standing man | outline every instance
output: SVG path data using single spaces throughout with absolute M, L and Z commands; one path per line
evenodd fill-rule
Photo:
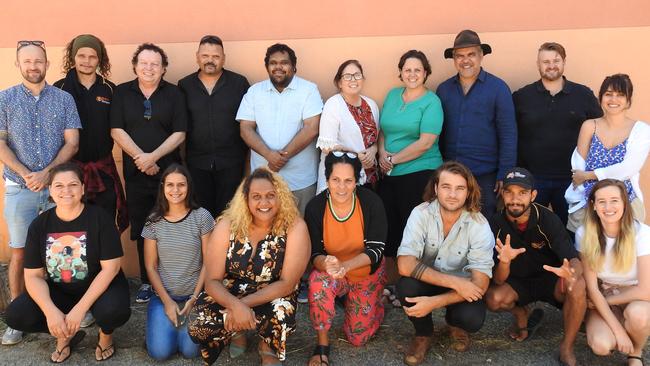
M 149 283 L 144 264 L 144 240 L 141 236 L 144 223 L 156 200 L 161 174 L 171 163 L 180 162 L 179 145 L 184 141 L 187 124 L 187 114 L 184 96 L 178 87 L 162 80 L 169 62 L 166 53 L 159 47 L 150 43 L 144 43 L 137 47 L 132 59 L 132 64 L 136 79 L 119 85 L 115 90 L 111 110 L 111 135 L 123 152 L 123 167 L 131 233 L 131 239 L 137 241 L 137 246 L 142 284 L 136 296 L 136 302 L 148 302 L 153 292 Z
M 445 117 L 440 142 L 441 149 L 444 160 L 456 160 L 467 166 L 476 178 L 481 189 L 482 205 L 481 212 L 489 219 L 496 210 L 496 200 L 506 170 L 514 166 L 516 161 L 516 144 L 517 136 L 514 109 L 510 90 L 504 81 L 482 69 L 481 64 L 483 56 L 491 53 L 491 47 L 487 44 L 482 44 L 477 33 L 471 30 L 463 30 L 456 36 L 453 47 L 445 50 L 444 57 L 453 59 L 457 74 L 439 85 L 436 93 L 441 100 Z
M 0 92 L 0 160 L 5 165 L 3 174 L 5 186 L 4 215 L 9 231 L 9 243 L 11 254 L 8 276 L 9 287 L 12 301 L 24 291 L 23 269 L 24 249 L 28 227 L 39 213 L 51 207 L 47 186 L 50 168 L 67 161 L 77 152 L 78 147 L 80 122 L 73 98 L 67 93 L 49 85 L 45 81 L 46 72 L 49 66 L 43 41 L 27 41 L 18 41 L 16 56 L 16 65 L 19 69 L 23 78 L 23 83 Z M 7 327 L 2 339 L 2 345 L 16 344 L 22 340 L 22 332 Z
M 219 216 L 229 202 L 241 181 L 243 174 L 247 151 L 247 147 L 240 136 L 239 125 L 235 119 L 236 114 L 243 96 L 249 87 L 248 81 L 240 74 L 224 69 L 226 57 L 221 39 L 213 35 L 205 35 L 200 41 L 196 57 L 199 70 L 180 80 L 178 85 L 185 94 L 189 120 L 188 132 L 186 144 L 186 159 L 194 184 L 200 205 L 210 211 L 213 217 Z
M 482 298 L 488 287 L 492 274 L 494 241 L 488 222 L 480 212 L 481 193 L 477 183 L 468 168 L 457 162 L 451 161 L 443 164 L 433 175 L 427 184 L 424 195 L 425 202 L 413 209 L 406 225 L 402 241 L 397 253 L 398 271 L 403 277 L 398 281 L 397 290 L 406 314 L 415 327 L 415 335 L 405 355 L 405 362 L 412 366 L 421 364 L 432 343 L 433 326 L 431 312 L 442 307 L 446 308 L 446 321 L 450 328 L 453 341 L 451 347 L 458 352 L 466 351 L 470 344 L 469 332 L 476 332 L 482 327 L 486 312 L 486 305 Z
M 538 51 L 537 65 L 541 79 L 525 86 L 512 94 L 515 107 L 518 131 L 518 165 L 527 169 L 535 176 L 536 203 L 545 206 L 550 205 L 566 227 L 568 217 L 568 208 L 564 195 L 566 189 L 572 182 L 570 157 L 575 148 L 582 123 L 586 120 L 601 117 L 603 112 L 593 92 L 586 86 L 569 81 L 563 75 L 566 58 L 564 46 L 554 42 L 548 42 L 541 45 Z
M 315 195 L 319 154 L 315 146 L 315 139 L 319 131 L 319 124 L 323 103 L 316 85 L 295 75 L 297 60 L 294 50 L 284 44 L 274 44 L 268 48 L 264 61 L 270 79 L 252 85 L 241 102 L 236 118 L 240 123 L 241 137 L 251 149 L 251 171 L 266 164 L 272 170 L 278 172 L 287 182 L 298 202 L 299 209 L 302 214 L 308 201 Z
M 533 202 L 537 195 L 532 174 L 524 168 L 514 168 L 507 172 L 504 180 L 502 194 L 505 206 L 503 212 L 497 213 L 491 223 L 493 232 L 496 238 L 497 263 L 494 270 L 493 284 L 486 294 L 487 307 L 492 311 L 510 311 L 516 319 L 510 331 L 510 338 L 521 342 L 530 336 L 529 317 L 533 319 L 526 305 L 538 301 L 543 301 L 562 309 L 564 321 L 564 335 L 560 345 L 559 362 L 568 365 L 575 365 L 574 343 L 586 311 L 586 289 L 578 254 L 564 226 L 556 214 L 545 207 Z M 532 312 L 543 312 L 540 308 Z
M 79 141 L 79 150 L 73 159 L 84 171 L 84 196 L 88 201 L 105 209 L 115 221 L 117 212 L 117 226 L 121 233 L 128 227 L 128 217 L 126 211 L 126 203 L 120 178 L 112 155 L 113 145 L 110 128 L 110 108 L 115 85 L 106 79 L 110 73 L 110 64 L 104 43 L 93 35 L 87 34 L 78 36 L 68 43 L 64 53 L 63 66 L 66 77 L 53 84 L 73 95 L 83 128 L 80 132 Z

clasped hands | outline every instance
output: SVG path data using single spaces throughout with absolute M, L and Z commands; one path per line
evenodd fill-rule
M 160 168 L 157 164 L 157 160 L 153 153 L 145 153 L 143 152 L 132 157 L 136 166 L 141 172 L 151 176 L 155 175 L 159 172 Z
M 223 316 L 224 329 L 229 332 L 235 332 L 245 330 L 254 330 L 259 322 L 256 318 L 254 310 L 241 301 L 238 301 L 231 307 L 219 311 Z
M 57 338 L 69 338 L 75 335 L 80 328 L 80 324 L 87 312 L 75 307 L 67 314 L 64 314 L 57 308 L 49 314 L 46 315 L 46 319 L 49 333 Z

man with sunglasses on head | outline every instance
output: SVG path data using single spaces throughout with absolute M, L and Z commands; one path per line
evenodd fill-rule
M 11 298 L 14 299 L 24 291 L 23 269 L 25 240 L 28 228 L 33 219 L 41 212 L 51 207 L 48 199 L 49 193 L 47 188 L 50 168 L 69 160 L 77 152 L 81 125 L 73 98 L 69 94 L 46 83 L 45 78 L 49 65 L 43 41 L 18 41 L 15 65 L 19 68 L 23 79 L 22 83 L 0 92 L 0 160 L 5 165 L 3 174 L 5 187 L 4 215 L 9 231 L 9 245 L 11 249 L 11 256 L 8 276 Z M 7 345 L 18 343 L 22 338 L 22 332 L 7 327 L 2 338 L 2 344 Z
M 213 217 L 219 216 L 229 202 L 242 179 L 247 152 L 247 147 L 239 135 L 239 123 L 234 119 L 243 96 L 249 88 L 249 84 L 245 77 L 224 68 L 226 57 L 221 39 L 213 35 L 207 35 L 200 40 L 196 58 L 199 70 L 180 80 L 178 85 L 185 94 L 188 111 L 189 122 L 186 145 L 186 160 L 195 185 L 199 205 L 209 210 Z
M 144 263 L 144 240 L 141 236 L 144 223 L 155 202 L 161 173 L 172 163 L 180 161 L 179 145 L 184 141 L 187 127 L 187 113 L 184 95 L 178 87 L 163 80 L 168 64 L 167 54 L 159 47 L 150 43 L 145 43 L 138 46 L 132 58 L 132 64 L 136 79 L 119 85 L 114 91 L 110 116 L 111 128 L 111 135 L 123 152 L 123 168 L 129 217 L 131 239 L 137 241 L 137 246 L 142 284 L 136 296 L 136 302 L 143 303 L 148 302 L 153 292 L 148 280 Z
M 251 149 L 251 170 L 267 165 L 272 170 L 279 173 L 287 182 L 292 192 L 298 201 L 299 210 L 303 214 L 308 201 L 315 195 L 319 157 L 315 144 L 315 139 L 319 131 L 319 124 L 323 103 L 316 85 L 295 75 L 297 60 L 295 53 L 288 45 L 278 43 L 268 47 L 264 61 L 270 79 L 252 85 L 241 102 L 236 118 L 240 123 L 241 137 Z

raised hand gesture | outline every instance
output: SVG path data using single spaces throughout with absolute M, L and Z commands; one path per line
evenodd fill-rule
M 559 277 L 567 281 L 567 285 L 568 291 L 571 291 L 573 286 L 577 279 L 575 269 L 571 267 L 569 261 L 564 257 L 562 267 L 555 267 L 544 265 L 543 268 L 548 271 L 554 273 Z
M 519 255 L 525 252 L 526 250 L 525 248 L 521 248 L 513 249 L 511 246 L 511 239 L 509 233 L 505 239 L 505 243 L 504 245 L 498 237 L 496 240 L 496 249 L 498 254 L 497 257 L 499 261 L 505 264 L 509 264 L 513 260 Z

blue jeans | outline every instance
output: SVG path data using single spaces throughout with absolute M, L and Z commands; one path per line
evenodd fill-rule
M 5 187 L 4 206 L 4 216 L 8 227 L 9 237 L 9 246 L 12 248 L 24 248 L 28 229 L 32 221 L 42 212 L 54 206 L 54 204 L 48 201 L 49 195 L 48 189 L 44 189 L 39 192 L 34 192 L 21 185 L 9 185 Z
M 537 191 L 537 195 L 535 201 L 539 204 L 547 207 L 551 205 L 554 212 L 561 220 L 564 225 L 567 226 L 568 214 L 568 207 L 564 195 L 567 188 L 571 183 L 571 179 L 539 179 L 535 178 L 535 188 Z
M 199 356 L 199 346 L 191 341 L 188 332 L 187 323 L 177 328 L 173 325 L 165 313 L 164 305 L 158 295 L 152 296 L 147 309 L 146 332 L 146 345 L 149 356 L 159 361 L 162 361 L 167 359 L 179 352 L 184 358 L 194 358 Z M 184 302 L 189 297 L 179 298 L 171 297 L 178 303 Z

